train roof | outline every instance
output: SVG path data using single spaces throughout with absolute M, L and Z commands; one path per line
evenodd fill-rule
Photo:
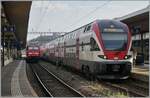
M 100 22 L 104 23 L 106 21 L 112 21 L 113 23 L 113 21 L 121 23 L 123 23 L 118 20 L 110 19 L 97 19 L 89 23 L 78 28 L 70 32 L 66 33 L 63 35 L 59 36 L 52 40 L 53 41 L 66 35 L 71 33 L 84 27 L 95 22 Z
M 88 25 L 91 24 L 96 21 L 96 20 L 89 23 L 78 28 L 70 32 L 66 33 L 65 34 L 55 38 L 56 39 L 52 39 L 54 40 L 61 37 L 71 33 L 79 29 L 83 28 L 83 27 Z

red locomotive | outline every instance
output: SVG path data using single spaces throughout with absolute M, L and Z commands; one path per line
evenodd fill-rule
M 39 60 L 40 56 L 40 48 L 37 46 L 27 46 L 26 51 L 26 57 L 27 55 L 26 61 L 27 63 L 32 62 L 37 62 Z

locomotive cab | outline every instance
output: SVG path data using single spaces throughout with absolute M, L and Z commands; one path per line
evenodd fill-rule
M 120 22 L 111 20 L 101 20 L 103 21 L 98 21 L 98 25 L 99 31 L 95 31 L 95 33 L 99 33 L 99 36 L 96 37 L 100 40 L 98 40 L 98 43 L 100 43 L 99 48 L 103 49 L 102 50 L 102 52 L 96 55 L 100 58 L 99 59 L 100 62 L 96 62 L 95 69 L 97 70 L 93 70 L 98 74 L 100 74 L 97 76 L 101 78 L 116 79 L 124 79 L 129 77 L 131 71 L 132 63 L 132 56 L 130 53 L 131 40 L 131 36 L 127 26 L 124 24 Z
M 26 49 L 26 54 L 27 56 L 26 61 L 29 62 L 37 62 L 39 60 L 40 56 L 40 48 L 37 46 L 28 46 Z

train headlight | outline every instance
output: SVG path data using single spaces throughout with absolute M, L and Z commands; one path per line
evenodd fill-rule
M 127 59 L 131 58 L 131 55 L 127 55 L 126 54 L 125 59 Z
M 107 59 L 108 58 L 104 55 L 99 55 L 97 56 L 103 59 Z
M 125 59 L 127 59 L 127 56 L 125 56 Z
M 102 57 L 105 59 L 108 57 L 104 56 Z

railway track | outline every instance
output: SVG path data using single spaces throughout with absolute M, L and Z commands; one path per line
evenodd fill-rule
M 131 97 L 145 97 L 149 96 L 149 86 L 147 82 L 136 80 L 131 78 L 131 79 L 126 80 L 122 82 L 117 83 L 113 81 L 113 82 L 101 80 L 98 80 L 100 84 L 105 85 L 107 87 L 108 87 L 114 91 L 114 90 L 118 91 L 122 93 L 124 93 L 124 95 Z
M 130 87 L 134 88 L 136 92 L 137 91 L 138 91 L 146 96 L 149 96 L 149 82 L 142 81 L 137 79 L 131 78 L 125 83 L 125 84 L 129 86 Z
M 130 77 L 130 81 L 134 81 L 136 84 L 140 84 L 143 88 L 144 87 L 148 88 L 149 86 L 149 81 L 143 81 L 132 77 L 131 79 Z
M 46 68 L 39 64 L 32 64 L 31 67 L 37 79 L 41 85 L 45 94 L 47 95 L 45 96 L 52 97 L 83 97 L 85 96 L 67 84 L 62 80 L 48 70 Z
M 99 82 L 106 86 L 107 86 L 118 91 L 123 93 L 128 96 L 133 97 L 146 97 L 150 95 L 148 95 L 149 91 L 149 88 L 148 87 L 144 87 L 136 83 L 133 83 L 133 80 L 132 83 L 128 81 L 127 82 L 119 83 L 114 83 L 106 81 L 100 80 Z

